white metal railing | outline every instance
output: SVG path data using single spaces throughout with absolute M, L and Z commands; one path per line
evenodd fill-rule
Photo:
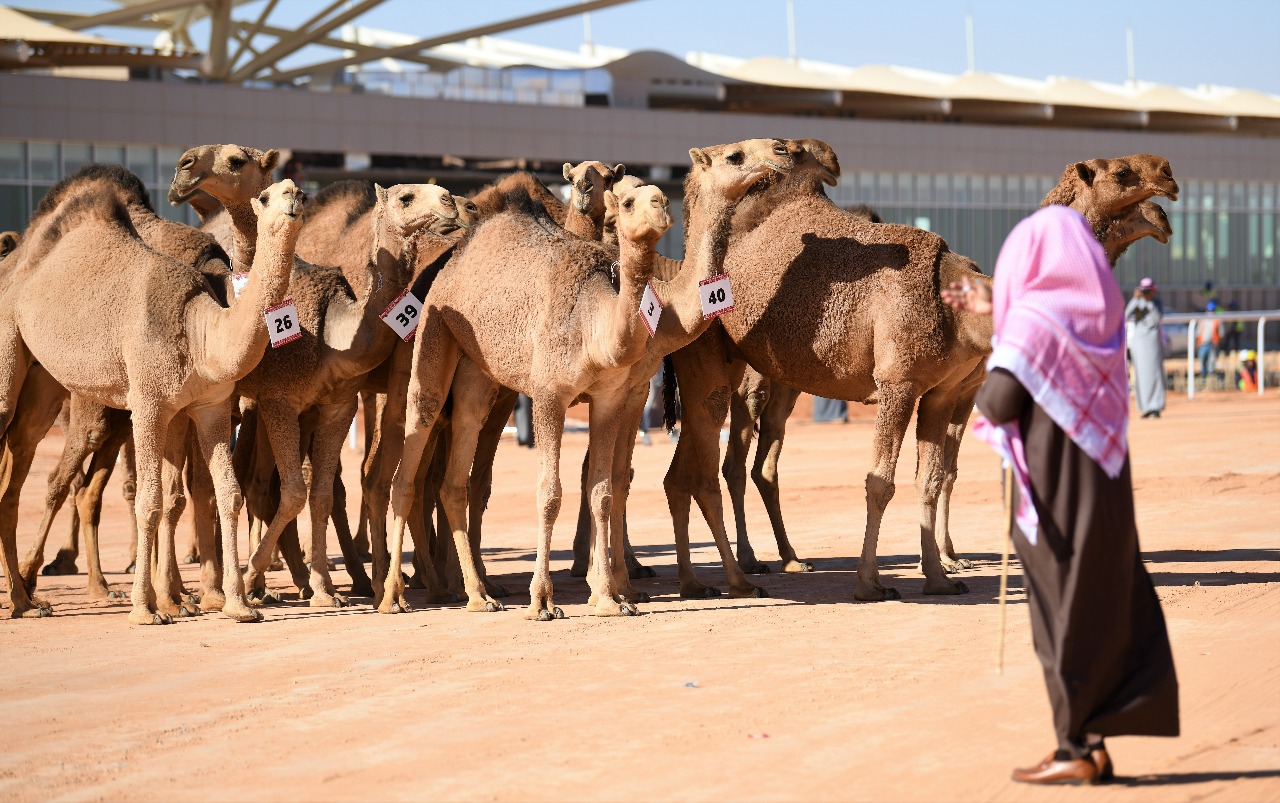
M 1258 394 L 1263 395 L 1265 384 L 1265 327 L 1268 320 L 1280 320 L 1280 310 L 1267 310 L 1263 311 L 1233 311 L 1217 313 L 1169 314 L 1163 316 L 1160 323 L 1183 324 L 1188 325 L 1187 342 L 1187 390 L 1188 398 L 1193 398 L 1195 391 L 1196 332 L 1197 322 L 1201 320 L 1215 320 L 1221 323 L 1243 321 L 1257 321 L 1257 350 Z

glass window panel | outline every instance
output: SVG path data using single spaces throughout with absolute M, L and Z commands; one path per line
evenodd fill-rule
M 912 174 L 908 173 L 897 173 L 896 190 L 897 193 L 896 198 L 899 203 L 914 203 L 915 199 Z
M 58 180 L 59 161 L 56 143 L 32 142 L 29 146 L 31 176 L 33 180 L 47 181 L 51 182 Z
M 27 186 L 0 185 L 0 230 L 10 230 L 21 231 L 25 228 L 29 214 L 27 203 Z
M 947 174 L 934 174 L 934 181 L 935 199 L 939 202 L 948 202 L 951 198 L 951 176 Z
M 127 150 L 128 168 L 138 176 L 147 185 L 156 183 L 155 148 L 145 147 L 129 146 Z
M 897 200 L 894 190 L 894 176 L 892 173 L 882 172 L 877 174 L 878 198 L 878 203 L 891 203 Z
M 26 164 L 26 143 L 9 141 L 0 141 L 0 178 L 13 179 L 23 179 L 27 177 Z
M 81 143 L 64 143 L 63 151 L 64 175 L 71 175 L 81 166 L 93 161 L 91 145 Z
M 982 204 L 987 202 L 987 186 L 986 177 L 982 176 L 970 176 L 970 182 L 971 202 L 977 204 Z
M 174 147 L 162 147 L 158 149 L 158 171 L 161 180 L 171 179 L 176 167 L 182 156 L 183 149 Z
M 858 200 L 865 202 L 873 203 L 879 199 L 876 193 L 875 178 L 874 173 L 867 171 L 860 171 L 858 175 Z
M 122 146 L 100 145 L 95 145 L 95 161 L 102 163 L 126 165 L 125 152 L 125 148 Z
M 969 188 L 969 181 L 966 175 L 953 176 L 952 185 L 952 203 L 964 204 L 969 203 L 970 199 Z M 967 223 L 962 223 L 962 225 L 967 225 Z
M 917 174 L 915 177 L 915 197 L 917 202 L 931 204 L 935 201 L 933 187 L 932 176 L 929 174 Z

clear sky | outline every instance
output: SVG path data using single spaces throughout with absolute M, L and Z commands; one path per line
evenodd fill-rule
M 1186 87 L 1210 84 L 1256 89 L 1280 96 L 1280 0 L 1160 0 L 1156 2 L 1005 0 L 795 0 L 797 49 L 800 57 L 851 65 L 892 64 L 957 74 L 966 68 L 965 14 L 973 14 L 977 69 L 1039 79 L 1059 75 L 1122 83 L 1127 76 L 1126 26 L 1134 31 L 1136 71 L 1138 79 Z M 629 49 L 661 49 L 682 57 L 687 51 L 698 50 L 744 57 L 764 55 L 787 56 L 786 0 L 637 0 L 590 15 L 594 42 Z M 420 36 L 430 36 L 564 5 L 570 0 L 389 0 L 356 22 Z M 580 15 L 506 34 L 508 38 L 573 50 L 583 42 L 584 28 Z M 106 0 L 11 0 L 15 6 L 91 13 L 117 7 Z M 274 24 L 298 24 L 327 4 L 310 0 L 281 0 L 271 18 Z M 102 35 L 138 42 L 149 42 L 116 29 L 100 29 Z M 257 13 L 266 2 L 255 2 L 237 8 L 238 19 Z M 333 51 L 319 51 L 316 61 Z

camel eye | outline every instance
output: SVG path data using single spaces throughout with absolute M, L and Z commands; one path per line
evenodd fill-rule
M 264 206 L 269 204 L 270 200 L 269 192 L 265 189 L 258 197 L 259 202 Z
M 623 203 L 623 207 L 628 210 L 631 210 L 633 207 L 633 200 L 629 199 Z
M 414 194 L 404 194 L 399 197 L 399 200 L 403 206 L 408 206 L 414 199 Z
M 228 159 L 228 165 L 234 170 L 240 170 L 247 162 L 247 160 L 238 156 L 233 156 Z
M 743 156 L 742 152 L 734 151 L 736 152 L 731 153 L 726 157 L 726 161 L 735 165 L 743 163 Z
M 1116 172 L 1116 176 L 1118 179 L 1123 180 L 1129 177 L 1130 173 L 1128 169 L 1122 168 Z

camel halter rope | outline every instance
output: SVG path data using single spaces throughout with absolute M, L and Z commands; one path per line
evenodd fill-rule
M 997 666 L 998 674 L 1003 674 L 1007 608 L 1007 596 L 1010 546 L 1015 515 L 1013 495 L 1014 481 L 1012 465 L 1003 466 L 1002 480 L 1004 501 L 1004 527 L 1002 537 L 1002 560 L 999 593 L 999 628 L 997 652 Z

